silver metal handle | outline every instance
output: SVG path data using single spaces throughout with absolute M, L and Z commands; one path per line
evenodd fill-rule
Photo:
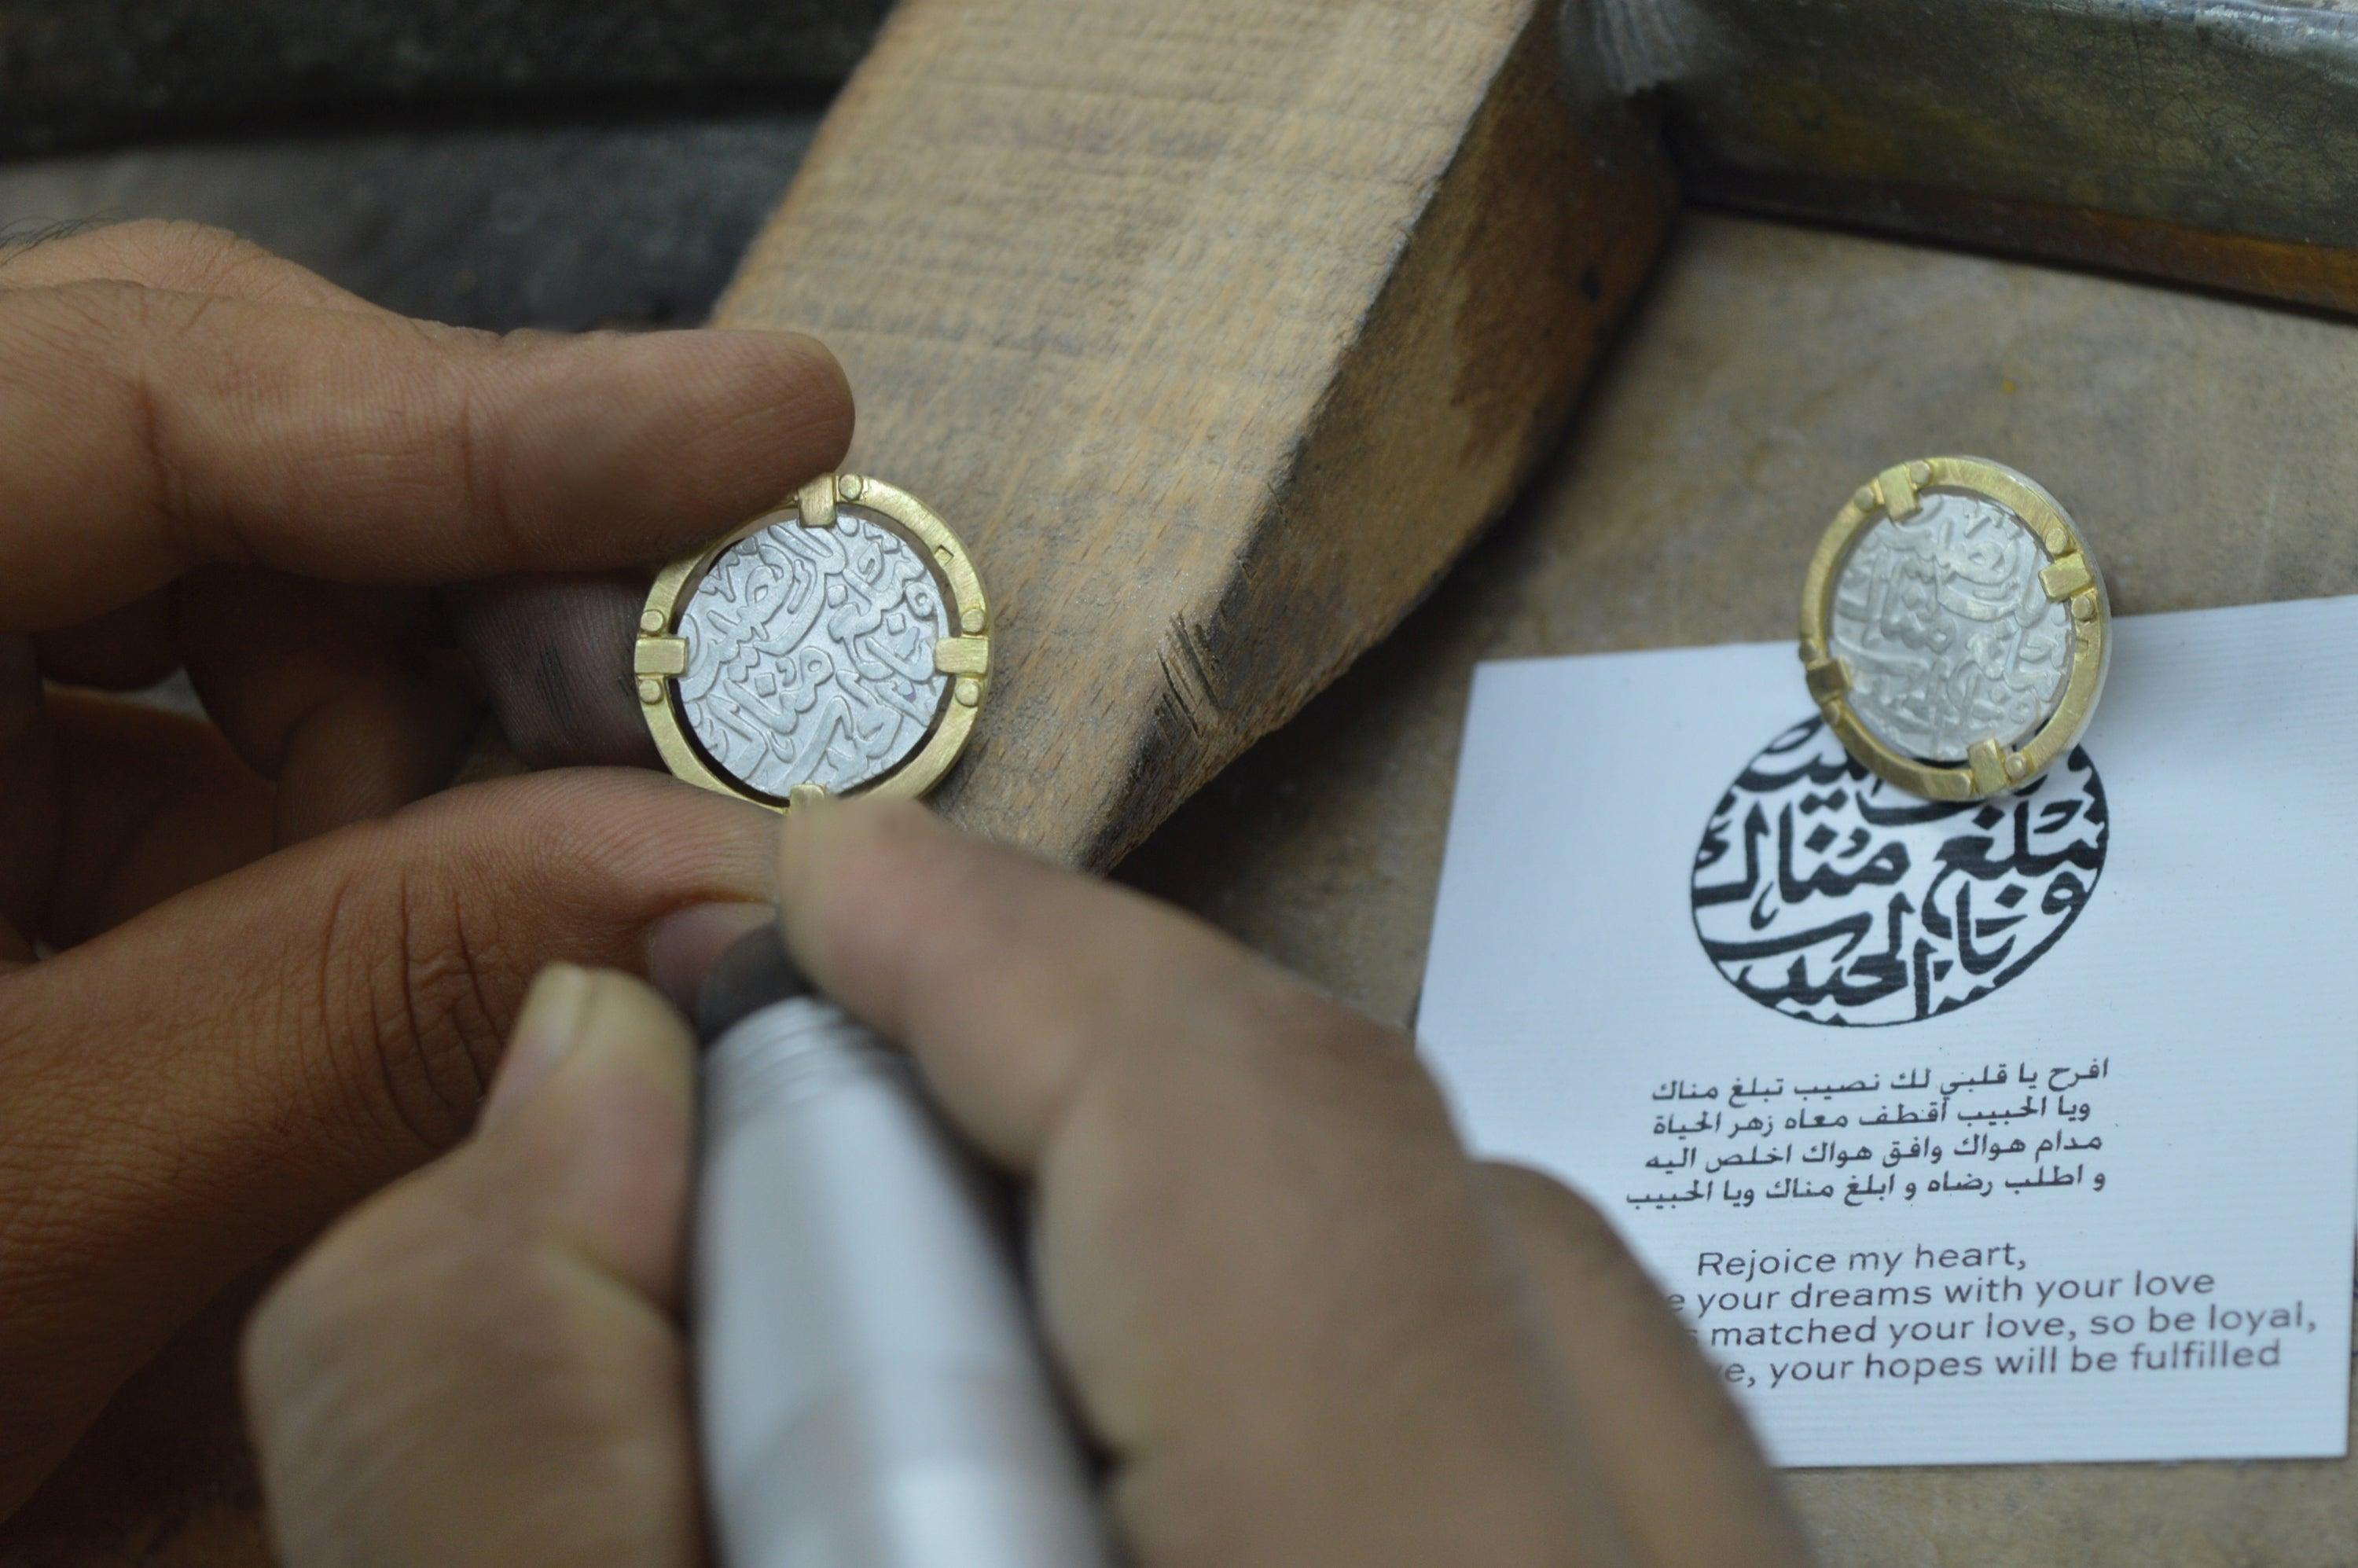
M 729 1568 L 1093 1568 L 1109 1562 L 1085 1465 L 1030 1321 L 1001 1216 L 967 1156 L 929 1109 L 905 1063 L 831 1003 L 805 996 L 763 1007 L 731 1026 L 708 1051 L 704 1066 L 705 1134 L 694 1238 L 693 1307 L 701 1435 L 719 1559 Z

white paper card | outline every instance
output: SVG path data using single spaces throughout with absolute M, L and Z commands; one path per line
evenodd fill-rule
M 1831 1465 L 2338 1455 L 2345 1453 L 2358 1079 L 2358 598 L 2123 619 L 2103 703 L 2078 754 L 2019 797 L 1933 808 L 1865 775 L 1815 722 L 1791 643 L 1488 664 L 1476 673 L 1419 1022 L 1421 1037 L 1478 1150 L 1552 1169 L 1611 1216 L 1685 1314 L 1781 1465 Z

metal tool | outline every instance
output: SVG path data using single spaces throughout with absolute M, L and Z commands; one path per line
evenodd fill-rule
M 701 997 L 704 1128 L 693 1247 L 693 1318 L 700 1432 L 716 1550 L 725 1568 L 1090 1568 L 1108 1563 L 1086 1463 L 1033 1332 L 1000 1205 L 969 1158 L 925 1102 L 909 1064 L 831 1002 L 809 993 L 767 927 L 730 950 Z

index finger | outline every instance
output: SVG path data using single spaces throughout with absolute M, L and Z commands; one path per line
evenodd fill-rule
M 0 246 L 0 288 L 40 287 L 99 279 L 136 284 L 146 287 L 245 299 L 258 303 L 306 305 L 392 315 L 313 272 L 229 232 L 197 222 L 147 219 L 88 226 L 72 225 Z
M 839 367 L 817 342 L 788 333 L 689 332 L 500 340 L 365 312 L 175 293 L 114 282 L 0 290 L 0 490 L 11 502 L 0 524 L 0 629 L 47 631 L 135 599 L 203 559 L 245 561 L 339 581 L 440 583 L 505 572 L 620 567 L 654 558 L 742 520 L 839 461 L 850 436 L 851 400 Z
M 1046 1325 L 1095 1430 L 1118 1456 L 1117 1501 L 1141 1561 L 1624 1561 L 1624 1539 L 1442 1102 L 1404 1040 L 1297 984 L 1176 912 L 952 833 L 913 806 L 854 801 L 790 813 L 784 834 L 781 924 L 796 961 L 843 1004 L 907 1046 L 949 1116 L 1001 1161 L 1035 1177 L 1037 1278 Z

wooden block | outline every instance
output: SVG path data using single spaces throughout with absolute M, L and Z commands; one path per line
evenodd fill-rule
M 721 325 L 812 330 L 845 361 L 860 404 L 851 469 L 899 483 L 937 509 L 972 548 L 994 605 L 992 695 L 970 752 L 937 798 L 956 819 L 1076 862 L 1109 863 L 1254 739 L 1284 720 L 1423 594 L 1547 449 L 1605 334 L 1646 273 L 1663 227 L 1669 187 L 1650 151 L 1606 166 L 1561 95 L 1552 0 L 905 0 L 829 116 L 796 182 L 717 312 Z

